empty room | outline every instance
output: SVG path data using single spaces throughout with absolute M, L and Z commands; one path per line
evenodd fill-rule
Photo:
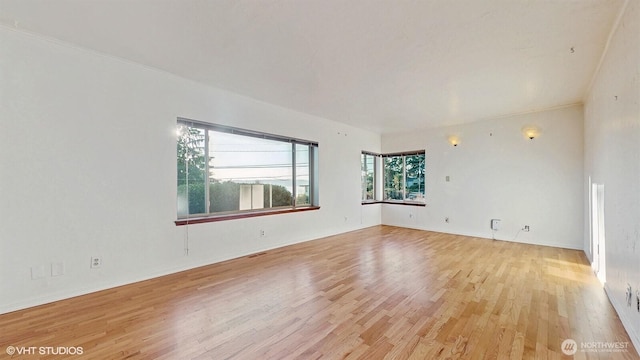
M 0 359 L 640 359 L 640 0 L 115 0 L 0 0 Z

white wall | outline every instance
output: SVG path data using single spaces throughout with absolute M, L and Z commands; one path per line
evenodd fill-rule
M 267 249 L 379 224 L 381 205 L 361 207 L 360 202 L 360 150 L 380 151 L 379 135 L 250 99 L 128 62 L 0 27 L 0 277 L 0 313 L 5 312 L 240 256 Z M 320 210 L 179 227 L 175 227 L 176 210 L 175 124 L 178 116 L 317 141 L 320 153 Z M 53 262 L 64 262 L 65 275 L 52 277 L 49 270 Z M 31 280 L 31 267 L 43 266 L 48 274 L 43 279 Z M 91 270 L 89 264 L 93 255 L 103 256 L 103 268 Z M 190 250 L 188 257 L 183 253 L 187 237 Z M 260 228 L 266 231 L 266 237 L 259 237 Z
M 501 229 L 494 234 L 497 239 L 568 248 L 583 249 L 583 221 L 583 117 L 582 106 L 578 105 L 560 109 L 476 122 L 470 124 L 432 129 L 417 133 L 386 135 L 382 137 L 382 152 L 426 149 L 426 207 L 420 207 L 383 204 L 382 223 L 443 232 L 489 238 L 493 236 L 489 223 L 492 218 L 502 219 Z M 526 139 L 521 132 L 522 126 L 533 123 L 542 129 L 542 135 L 533 140 Z M 460 136 L 460 144 L 455 148 L 446 139 L 453 134 Z M 531 232 L 519 231 L 525 224 L 530 226 Z M 445 181 L 446 176 L 450 176 L 450 182 Z
M 585 103 L 585 171 L 584 184 L 591 182 L 604 185 L 604 218 L 605 228 L 606 278 L 605 288 L 625 327 L 634 342 L 636 349 L 640 349 L 640 314 L 635 307 L 628 307 L 625 300 L 626 284 L 631 284 L 634 293 L 640 289 L 640 6 L 638 1 L 630 1 L 610 42 L 608 50 Z M 589 227 L 587 223 L 584 247 L 586 253 L 592 259 Z M 585 202 L 590 201 L 586 192 Z

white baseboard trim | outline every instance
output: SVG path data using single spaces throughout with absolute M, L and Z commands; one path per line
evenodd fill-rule
M 162 270 L 127 280 L 118 280 L 111 282 L 104 282 L 85 287 L 77 288 L 70 291 L 66 290 L 53 293 L 49 293 L 43 296 L 34 297 L 18 302 L 0 305 L 0 315 L 29 308 L 47 304 L 84 295 L 114 288 L 168 275 L 205 265 L 191 265 Z
M 614 294 L 606 282 L 604 288 L 605 292 L 608 297 L 610 302 L 614 308 L 632 342 L 632 343 L 635 348 L 636 352 L 640 354 L 640 338 L 639 334 L 635 333 L 632 324 L 633 319 L 632 319 L 625 315 L 624 308 L 616 299 L 613 295 Z
M 348 232 L 360 230 L 372 226 L 378 226 L 379 224 L 370 225 L 368 224 L 357 224 L 337 231 L 329 231 L 316 234 L 312 237 L 301 237 L 297 239 L 275 244 L 269 246 L 252 249 L 241 253 L 231 254 L 218 258 L 198 259 L 194 261 L 190 261 L 169 267 L 156 268 L 132 278 L 124 279 L 120 278 L 98 283 L 93 282 L 87 286 L 79 286 L 72 289 L 63 289 L 56 292 L 52 292 L 39 296 L 31 297 L 22 301 L 5 304 L 0 303 L 0 315 L 29 308 L 47 304 L 71 298 L 148 280 L 222 262 L 238 258 L 265 251 L 268 251 L 296 244 L 315 240 Z
M 407 224 L 402 224 L 382 223 L 382 225 L 394 226 L 414 229 L 448 234 L 465 236 L 485 239 L 518 243 L 551 247 L 584 251 L 584 250 L 581 244 L 547 242 L 543 241 L 525 241 L 518 239 L 503 238 L 498 234 L 496 234 L 496 238 L 492 239 L 485 233 L 459 232 L 442 231 L 444 230 L 436 228 L 435 229 Z

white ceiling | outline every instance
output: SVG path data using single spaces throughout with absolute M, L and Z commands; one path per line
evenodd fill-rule
M 143 64 L 274 104 L 383 133 L 463 123 L 504 115 L 539 110 L 581 102 L 596 68 L 617 15 L 625 0 L 243 0 L 0 0 L 0 24 L 43 35 Z

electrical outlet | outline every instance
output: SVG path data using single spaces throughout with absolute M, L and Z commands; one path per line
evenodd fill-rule
M 498 231 L 500 227 L 500 219 L 491 219 L 490 224 L 490 226 L 491 230 L 496 231 Z
M 637 307 L 637 311 L 640 312 L 640 290 L 637 290 L 636 295 L 636 301 Z
M 92 257 L 91 259 L 91 263 L 90 268 L 94 269 L 99 268 L 101 268 L 102 264 L 102 258 L 100 257 Z
M 526 232 L 529 232 L 530 230 L 530 229 L 529 225 L 525 225 L 522 230 Z
M 627 284 L 626 292 L 625 295 L 627 303 L 627 306 L 630 307 L 632 306 L 632 298 L 633 294 L 632 289 L 630 284 Z
M 445 217 L 445 223 L 449 223 L 450 222 L 449 217 Z
M 261 229 L 260 232 L 260 237 L 265 237 L 266 235 L 266 234 L 265 230 Z

